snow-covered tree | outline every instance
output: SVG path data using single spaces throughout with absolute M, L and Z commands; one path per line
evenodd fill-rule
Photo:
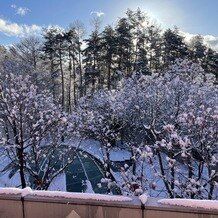
M 176 60 L 174 65 L 170 66 L 168 70 L 163 74 L 159 76 L 155 75 L 147 76 L 135 73 L 131 78 L 123 80 L 119 89 L 106 92 L 99 92 L 92 96 L 87 97 L 82 100 L 78 110 L 81 121 L 80 130 L 88 137 L 92 137 L 101 142 L 109 160 L 111 141 L 115 145 L 116 140 L 121 140 L 122 143 L 132 154 L 130 166 L 126 165 L 120 169 L 123 177 L 123 184 L 118 184 L 124 193 L 139 194 L 147 190 L 152 195 L 162 194 L 171 197 L 208 198 L 217 198 L 217 173 L 216 169 L 217 159 L 216 149 L 217 133 L 217 109 L 216 105 L 217 93 L 217 89 L 209 80 L 205 82 L 205 77 L 203 69 L 199 65 L 187 60 Z M 196 185 L 191 184 L 195 179 Z
M 115 108 L 116 93 L 110 92 L 101 92 L 101 91 L 91 96 L 93 97 L 88 96 L 83 98 L 79 101 L 78 106 L 76 113 L 78 120 L 77 128 L 81 138 L 92 138 L 100 142 L 101 146 L 101 151 L 103 155 L 103 162 L 105 170 L 105 176 L 107 179 L 111 179 L 111 171 L 110 150 L 120 138 L 120 131 L 121 127 L 117 115 L 116 117 Z
M 22 188 L 26 187 L 31 179 L 33 184 L 29 184 L 34 188 L 47 189 L 48 187 L 55 177 L 59 175 L 72 161 L 72 155 L 70 152 L 71 148 L 62 145 L 63 138 L 69 131 L 67 130 L 68 126 L 73 127 L 67 122 L 68 118 L 67 115 L 62 112 L 59 107 L 53 103 L 53 99 L 49 93 L 45 91 L 39 92 L 36 86 L 32 85 L 31 82 L 30 77 L 26 75 L 17 75 L 10 73 L 4 75 L 4 80 L 1 80 L 0 93 L 0 104 L 1 110 L 0 114 L 1 118 L 2 139 L 1 143 L 9 160 L 8 164 L 4 170 L 11 170 L 11 177 L 17 172 L 19 172 Z
M 126 184 L 131 188 L 131 184 L 135 184 L 136 189 L 140 187 L 143 191 L 153 189 L 161 190 L 161 187 L 155 184 L 154 177 L 162 179 L 161 184 L 169 197 L 210 198 L 217 198 L 217 142 L 217 89 L 209 83 L 203 83 L 203 71 L 199 66 L 187 60 L 181 61 L 178 60 L 176 64 L 170 67 L 169 71 L 162 77 L 156 78 L 140 76 L 129 80 L 124 87 L 128 107 L 126 111 L 128 115 L 123 119 L 127 121 L 130 117 L 129 128 L 131 133 L 131 127 L 137 126 L 138 134 L 141 130 L 141 135 L 139 143 L 137 147 L 134 146 L 135 153 L 133 157 L 135 162 L 134 169 L 130 177 L 130 167 L 123 168 L 125 181 L 130 178 Z M 147 173 L 145 166 L 150 164 L 152 172 Z M 136 140 L 133 140 L 137 146 Z M 135 128 L 132 128 L 133 133 Z

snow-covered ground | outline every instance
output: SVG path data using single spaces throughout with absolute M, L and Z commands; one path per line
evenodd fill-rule
M 16 174 L 10 179 L 9 178 L 9 171 L 2 173 L 0 173 L 0 187 L 18 187 L 20 184 L 20 177 L 18 173 L 14 173 Z M 0 160 L 0 171 L 2 171 L 9 162 L 9 159 L 6 157 L 1 153 Z
M 91 182 L 88 180 L 85 181 L 86 188 L 85 193 L 95 193 L 92 186 Z
M 103 161 L 103 154 L 100 143 L 98 141 L 90 139 L 81 141 L 78 139 L 73 139 L 75 140 L 66 141 L 65 144 L 70 145 L 76 148 L 78 148 L 92 155 L 98 159 L 98 160 Z M 131 153 L 128 151 L 123 149 L 113 148 L 112 148 L 110 152 L 110 157 L 111 161 L 121 161 L 130 160 L 131 156 Z
M 63 173 L 61 174 L 55 178 L 49 187 L 48 190 L 53 191 L 66 191 L 66 175 L 67 174 Z
M 80 141 L 79 139 L 73 139 L 75 140 L 70 140 L 65 142 L 66 145 L 70 145 L 81 150 L 86 152 L 90 154 L 96 158 L 101 162 L 103 163 L 103 154 L 100 143 L 98 141 L 90 139 L 88 140 L 84 140 Z M 14 173 L 16 174 L 10 179 L 9 180 L 8 175 L 9 173 L 5 173 L 0 175 L 0 187 L 20 187 L 20 178 L 18 173 Z M 110 157 L 112 161 L 121 161 L 130 160 L 131 156 L 130 152 L 126 150 L 117 148 L 112 148 L 110 152 Z M 63 173 L 54 179 L 48 189 L 48 190 L 55 191 L 66 191 L 66 175 Z M 118 184 L 123 184 L 124 182 L 123 178 L 120 172 L 116 172 L 112 170 L 110 171 Z M 155 178 L 149 165 L 144 166 L 144 167 L 146 178 L 151 179 L 151 178 Z M 160 197 L 164 197 L 166 196 L 164 192 L 162 194 L 161 190 L 152 190 L 150 189 L 149 195 L 152 196 Z M 87 192 L 92 193 L 93 191 L 91 184 L 88 178 L 87 179 L 87 185 L 86 183 L 87 188 L 85 192 Z M 1 159 L 0 162 L 0 170 L 1 170 L 5 167 L 5 163 L 7 163 L 7 159 Z M 156 184 L 159 186 L 163 187 L 163 184 L 162 180 L 156 178 L 154 182 Z
M 66 145 L 70 145 L 81 150 L 86 152 L 90 154 L 96 158 L 101 162 L 103 163 L 103 155 L 101 147 L 99 142 L 94 140 L 85 140 L 81 141 L 77 139 L 76 139 L 65 142 Z M 5 172 L 0 174 L 0 187 L 19 187 L 20 185 L 20 177 L 18 172 L 14 174 L 14 175 L 10 180 L 9 177 L 9 172 Z M 49 187 L 48 190 L 55 191 L 66 191 L 66 177 L 65 173 L 63 173 L 59 175 L 59 176 L 55 178 Z M 110 157 L 112 161 L 120 161 L 129 160 L 130 158 L 130 152 L 123 150 L 113 148 L 110 153 Z M 6 157 L 1 157 L 0 162 L 0 171 L 4 168 L 9 161 Z M 121 182 L 122 182 L 122 178 L 119 172 L 114 172 L 112 171 L 113 176 L 114 176 L 116 181 Z M 90 193 L 94 192 L 93 191 L 91 184 L 89 180 L 86 181 L 86 185 L 87 187 L 86 192 Z
M 149 164 L 144 163 L 143 169 L 144 171 L 144 176 L 155 188 L 153 189 L 149 187 L 143 187 L 143 190 L 147 190 L 147 194 L 154 197 L 159 197 L 166 198 L 167 196 L 162 179 L 157 176 L 155 176 L 154 172 Z M 66 145 L 70 145 L 81 150 L 86 152 L 90 154 L 96 158 L 103 163 L 103 153 L 101 148 L 100 143 L 94 140 L 86 140 L 80 141 L 77 139 L 65 142 Z M 0 187 L 20 187 L 20 178 L 18 172 L 9 180 L 9 173 L 0 173 Z M 130 160 L 131 156 L 130 152 L 126 150 L 116 148 L 112 148 L 110 154 L 110 159 L 116 163 L 116 161 L 121 161 Z M 63 173 L 53 180 L 48 190 L 55 191 L 66 191 L 66 175 L 67 174 Z M 119 171 L 115 171 L 111 170 L 113 176 L 118 184 L 123 184 L 124 182 L 123 177 Z M 91 181 L 87 176 L 85 184 L 86 188 L 85 192 L 94 193 L 92 186 Z M 0 170 L 2 170 L 5 166 L 8 161 L 6 157 L 0 157 Z M 138 175 L 140 175 L 141 166 L 139 164 L 137 167 Z M 165 154 L 161 154 L 163 155 L 163 161 L 166 161 Z M 158 164 L 154 160 L 154 165 Z M 188 170 L 184 166 L 184 171 Z

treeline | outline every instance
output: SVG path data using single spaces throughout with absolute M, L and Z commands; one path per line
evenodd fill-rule
M 44 29 L 42 38 L 30 37 L 23 39 L 18 43 L 12 46 L 8 49 L 1 48 L 1 58 L 4 64 L 9 61 L 15 61 L 21 63 L 33 73 L 36 85 L 43 86 L 50 89 L 56 102 L 61 104 L 66 111 L 71 112 L 74 105 L 76 105 L 79 98 L 88 94 L 91 94 L 100 89 L 114 89 L 122 78 L 127 78 L 131 76 L 133 72 L 139 72 L 143 74 L 162 74 L 168 66 L 174 63 L 177 58 L 188 59 L 201 65 L 205 72 L 214 74 L 216 79 L 213 82 L 218 82 L 218 52 L 208 47 L 204 44 L 203 37 L 199 35 L 195 36 L 191 39 L 190 43 L 186 43 L 184 38 L 180 33 L 178 28 L 163 30 L 144 13 L 139 9 L 135 11 L 128 9 L 125 17 L 119 18 L 115 26 L 107 25 L 101 30 L 101 20 L 97 18 L 93 20 L 93 29 L 88 38 L 85 38 L 85 28 L 82 23 L 78 21 L 71 25 L 68 29 L 64 29 L 54 26 Z

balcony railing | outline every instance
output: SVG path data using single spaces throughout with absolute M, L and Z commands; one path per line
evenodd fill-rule
M 23 197 L 19 194 L 0 194 L 0 218 L 80 218 L 78 217 L 85 218 L 218 218 L 218 208 L 213 210 L 190 208 L 184 207 L 163 205 L 158 203 L 158 199 L 154 198 L 149 198 L 145 205 L 142 205 L 138 198 L 133 198 L 129 201 L 124 201 L 120 202 L 114 201 L 103 201 L 92 199 L 93 200 L 83 199 L 79 199 L 56 197 L 44 197 L 29 195 Z

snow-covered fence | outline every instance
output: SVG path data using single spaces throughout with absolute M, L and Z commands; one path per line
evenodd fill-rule
M 175 201 L 161 200 L 161 201 L 155 198 L 133 198 L 118 196 L 120 197 L 113 196 L 92 194 L 72 193 L 41 191 L 33 191 L 30 189 L 23 190 L 15 189 L 11 190 L 7 189 L 4 190 L 0 189 L 0 217 L 19 218 L 67 218 L 75 218 L 79 217 L 84 218 L 160 218 L 185 218 L 218 218 L 218 201 L 205 201 L 205 205 L 201 202 L 193 200 L 189 200 L 187 204 L 186 200 L 178 201 L 175 205 Z M 172 201 L 174 205 L 171 205 Z M 184 207 L 177 205 L 183 205 Z

